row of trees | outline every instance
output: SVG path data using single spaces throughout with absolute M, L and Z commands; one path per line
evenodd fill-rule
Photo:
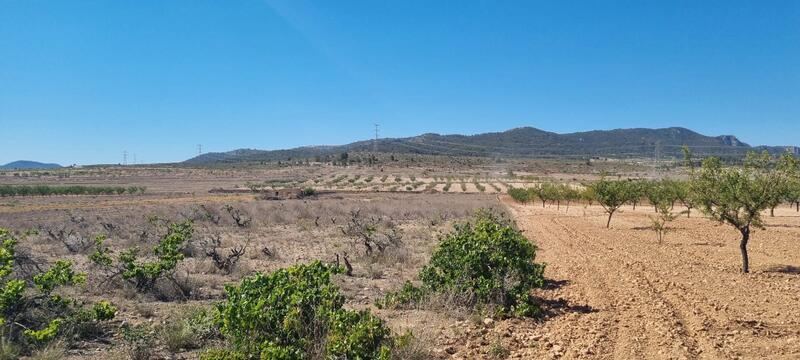
M 146 191 L 146 187 L 139 187 L 133 186 L 129 187 L 115 186 L 89 186 L 73 185 L 69 186 L 51 185 L 0 185 L 0 197 L 13 196 L 37 196 L 60 195 L 107 195 L 138 194 L 142 194 Z
M 534 188 L 525 189 L 511 188 L 508 192 L 511 197 L 520 202 L 541 200 L 543 207 L 549 202 L 562 203 L 583 199 L 589 204 L 596 202 L 603 207 L 608 216 L 607 227 L 610 227 L 612 217 L 622 206 L 628 204 L 634 207 L 646 200 L 653 206 L 656 216 L 651 217 L 652 227 L 658 234 L 659 240 L 666 229 L 666 224 L 682 213 L 689 217 L 693 209 L 698 209 L 713 220 L 733 226 L 741 233 L 742 272 L 749 272 L 747 245 L 753 228 L 764 229 L 762 213 L 768 210 L 774 217 L 774 209 L 781 204 L 788 203 L 800 212 L 800 166 L 797 158 L 787 153 L 775 159 L 768 152 L 748 154 L 742 166 L 724 166 L 719 159 L 711 157 L 702 161 L 700 168 L 695 170 L 689 149 L 684 149 L 690 173 L 689 180 L 610 180 L 605 178 L 579 188 L 564 184 L 542 184 Z M 676 204 L 682 205 L 685 210 L 673 212 Z
M 690 195 L 690 182 L 665 179 L 656 181 L 648 180 L 613 180 L 603 179 L 595 183 L 579 186 L 574 186 L 567 184 L 543 183 L 535 187 L 526 189 L 518 188 L 510 188 L 507 193 L 516 201 L 524 203 L 536 201 L 540 201 L 544 208 L 548 203 L 554 204 L 560 209 L 561 204 L 566 205 L 568 211 L 570 203 L 578 201 L 583 201 L 587 204 L 597 203 L 604 207 L 608 215 L 607 227 L 610 227 L 611 216 L 624 205 L 630 205 L 635 209 L 646 200 L 658 212 L 659 204 L 668 204 L 671 211 L 677 203 L 689 209 L 686 213 L 689 217 L 691 209 L 697 207 Z

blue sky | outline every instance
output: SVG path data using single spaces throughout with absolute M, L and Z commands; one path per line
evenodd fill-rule
M 125 149 L 140 162 L 180 161 L 195 155 L 197 143 L 206 151 L 224 151 L 239 148 L 275 149 L 313 144 L 339 144 L 373 137 L 373 123 L 381 123 L 381 136 L 402 137 L 428 132 L 469 134 L 528 126 L 559 132 L 617 128 L 684 126 L 708 135 L 734 134 L 750 144 L 800 145 L 800 3 L 796 1 L 308 1 L 70 1 L 0 0 L 0 163 L 28 159 L 66 164 L 119 163 Z

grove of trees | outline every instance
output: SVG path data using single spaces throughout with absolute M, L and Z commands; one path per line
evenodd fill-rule
M 38 196 L 61 195 L 118 195 L 127 194 L 142 194 L 146 191 L 146 187 L 141 187 L 133 186 L 129 187 L 117 186 L 93 186 L 71 185 L 64 186 L 56 185 L 0 185 L 0 197 L 13 196 Z
M 653 207 L 655 215 L 650 217 L 651 223 L 649 227 L 655 231 L 660 243 L 664 234 L 670 230 L 668 224 L 678 216 L 684 214 L 689 218 L 693 209 L 697 209 L 712 220 L 734 227 L 741 235 L 739 246 L 742 258 L 742 272 L 750 272 L 747 248 L 752 229 L 764 229 L 763 214 L 768 210 L 772 217 L 776 207 L 785 203 L 800 211 L 800 160 L 788 153 L 775 158 L 766 152 L 748 154 L 741 166 L 724 165 L 721 160 L 711 157 L 702 161 L 700 167 L 695 169 L 690 150 L 685 149 L 686 165 L 689 169 L 688 180 L 662 179 L 658 180 L 626 179 L 613 180 L 605 178 L 576 188 L 568 184 L 544 183 L 528 189 L 510 188 L 507 193 L 515 200 L 522 203 L 541 201 L 542 205 L 582 200 L 589 204 L 598 203 L 607 213 L 606 227 L 610 228 L 613 215 L 626 204 L 634 208 L 645 199 Z M 675 204 L 682 206 L 682 211 L 675 211 Z

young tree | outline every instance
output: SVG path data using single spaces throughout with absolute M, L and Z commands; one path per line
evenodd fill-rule
M 528 189 L 534 192 L 536 198 L 540 199 L 542 203 L 542 207 L 544 208 L 547 202 L 554 200 L 555 194 L 555 190 L 553 184 L 549 183 L 542 183 L 538 186 L 530 189 Z
M 564 201 L 566 201 L 566 212 L 568 213 L 571 202 L 580 200 L 581 194 L 579 191 L 568 184 L 562 184 L 560 188 L 560 198 Z
M 741 234 L 740 248 L 742 259 L 742 272 L 749 273 L 749 263 L 747 247 L 752 227 L 764 229 L 761 213 L 769 207 L 771 201 L 781 190 L 789 179 L 793 169 L 797 169 L 797 159 L 787 154 L 779 158 L 775 167 L 771 167 L 771 157 L 766 151 L 760 155 L 752 152 L 748 154 L 743 167 L 723 167 L 720 160 L 712 157 L 704 160 L 701 169 L 692 178 L 692 188 L 697 197 L 698 205 L 702 211 L 717 221 L 728 224 L 736 228 Z
M 674 194 L 677 199 L 683 206 L 687 208 L 686 213 L 688 219 L 691 214 L 691 210 L 696 207 L 694 194 L 692 191 L 690 183 L 685 181 L 676 181 L 673 185 Z
M 663 239 L 663 235 L 670 231 L 669 223 L 673 221 L 677 218 L 677 215 L 672 213 L 669 206 L 665 201 L 656 205 L 659 213 L 655 216 L 649 216 L 651 223 L 650 228 L 656 232 L 659 244 L 661 244 Z
M 604 209 L 608 215 L 607 228 L 610 228 L 611 219 L 613 215 L 623 204 L 627 203 L 630 199 L 629 190 L 630 192 L 630 182 L 623 180 L 608 180 L 604 178 L 590 186 L 595 195 L 595 199 Z

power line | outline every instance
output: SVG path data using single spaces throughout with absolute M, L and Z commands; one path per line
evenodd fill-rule
M 662 142 L 658 141 L 655 143 L 654 156 L 653 169 L 653 173 L 652 177 L 656 179 L 660 177 L 658 165 L 659 165 L 661 154 L 661 143 Z
M 127 165 L 127 160 L 128 154 L 127 150 L 124 150 L 123 153 L 123 166 Z
M 378 148 L 379 130 L 379 124 L 375 123 L 374 125 L 375 137 L 373 144 L 373 152 L 376 153 L 378 152 Z

